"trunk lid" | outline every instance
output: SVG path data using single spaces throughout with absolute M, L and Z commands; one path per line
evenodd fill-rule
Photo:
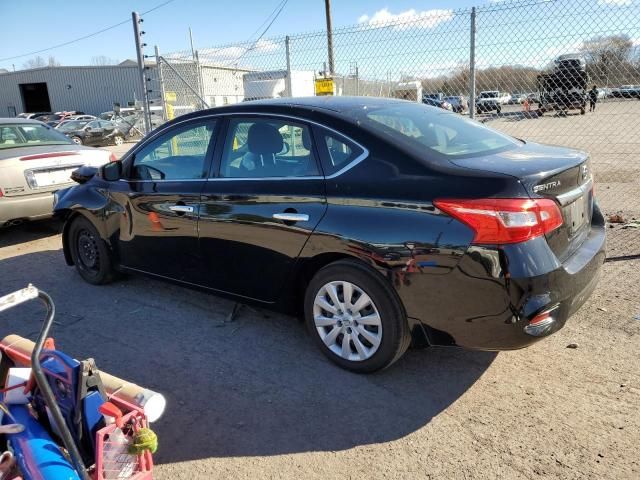
M 74 145 L 54 145 L 37 147 L 32 146 L 7 149 L 0 151 L 0 187 L 4 196 L 11 197 L 50 192 L 73 184 L 71 177 L 71 172 L 81 166 L 85 165 L 98 166 L 108 162 L 109 158 L 109 152 L 97 149 L 91 149 Z
M 560 261 L 564 261 L 580 246 L 588 234 L 593 212 L 593 182 L 589 158 L 587 153 L 567 148 L 528 143 L 518 148 L 483 157 L 466 158 L 451 160 L 455 165 L 466 168 L 488 171 L 510 175 L 518 179 L 531 198 L 549 198 L 555 200 L 562 213 L 564 224 L 546 236 L 549 245 Z

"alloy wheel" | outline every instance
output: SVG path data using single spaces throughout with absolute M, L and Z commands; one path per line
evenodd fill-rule
M 123 138 L 119 136 L 116 136 L 114 139 L 114 141 L 115 145 L 119 146 L 123 144 Z
M 372 357 L 378 349 L 382 340 L 382 323 L 378 309 L 368 294 L 355 284 L 345 281 L 332 281 L 322 286 L 316 294 L 313 307 L 313 320 L 318 334 L 325 345 L 336 355 L 350 361 L 363 361 Z

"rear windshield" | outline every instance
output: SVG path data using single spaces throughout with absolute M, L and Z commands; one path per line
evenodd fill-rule
M 486 127 L 481 124 L 456 114 L 414 103 L 406 102 L 396 106 L 365 110 L 365 118 L 369 126 L 382 131 L 392 137 L 392 141 L 423 153 L 427 149 L 439 156 L 446 158 L 459 158 L 494 153 L 516 147 L 520 143 L 515 139 Z
M 0 149 L 4 149 L 28 146 L 57 145 L 61 145 L 73 143 L 72 141 L 62 134 L 47 126 L 38 124 L 0 124 Z

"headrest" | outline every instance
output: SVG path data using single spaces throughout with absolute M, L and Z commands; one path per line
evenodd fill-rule
M 281 135 L 277 128 L 267 123 L 260 122 L 254 124 L 249 128 L 248 135 L 248 148 L 250 152 L 260 155 L 269 154 L 276 154 L 283 150 L 283 140 Z

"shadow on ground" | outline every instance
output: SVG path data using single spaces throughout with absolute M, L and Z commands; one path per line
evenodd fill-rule
M 62 222 L 52 219 L 32 222 L 27 222 L 14 226 L 0 228 L 0 248 L 27 242 L 56 235 L 60 233 L 62 229 Z
M 388 371 L 366 376 L 351 374 L 330 364 L 314 346 L 301 323 L 292 318 L 245 307 L 234 322 L 223 321 L 233 306 L 231 302 L 206 294 L 144 278 L 128 278 L 100 288 L 83 283 L 73 269 L 66 266 L 60 250 L 28 254 L 0 261 L 0 292 L 6 293 L 32 282 L 52 295 L 59 313 L 52 333 L 61 349 L 78 358 L 94 357 L 100 368 L 166 394 L 169 403 L 165 416 L 153 426 L 161 440 L 156 462 L 165 463 L 212 457 L 270 455 L 314 451 L 335 451 L 361 445 L 392 441 L 420 429 L 465 393 L 491 364 L 496 354 L 449 349 L 411 351 Z M 16 333 L 34 338 L 44 314 L 40 305 L 30 304 L 0 315 L 0 335 Z

